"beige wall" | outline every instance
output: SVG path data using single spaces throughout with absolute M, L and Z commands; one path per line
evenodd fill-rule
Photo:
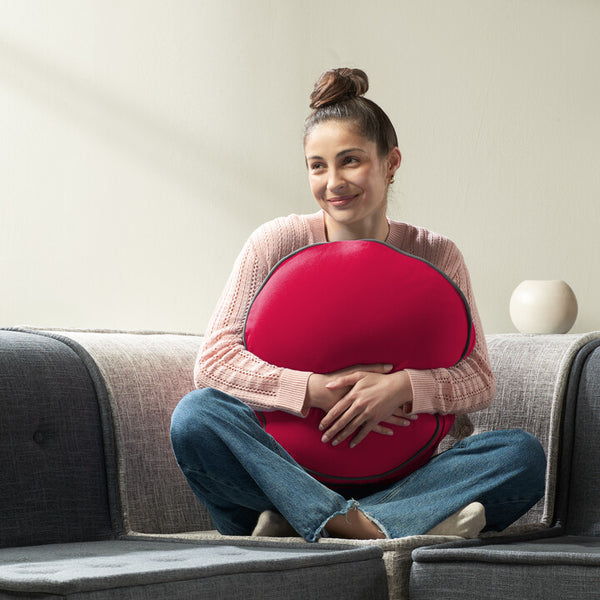
M 470 0 L 388 1 L 324 0 L 224 0 L 220 1 L 106 0 L 0 0 L 0 327 L 21 324 L 55 327 L 85 327 L 203 331 L 240 246 L 255 226 L 278 215 L 314 210 L 303 167 L 301 127 L 313 81 L 324 68 L 346 65 L 363 67 L 371 77 L 371 96 L 386 109 L 397 126 L 404 160 L 391 201 L 392 215 L 447 234 L 457 242 L 467 258 L 486 332 L 513 331 L 507 307 L 512 290 L 523 279 L 566 279 L 576 291 L 581 309 L 575 330 L 600 329 L 600 278 L 597 271 L 600 188 L 600 3 L 595 0 Z

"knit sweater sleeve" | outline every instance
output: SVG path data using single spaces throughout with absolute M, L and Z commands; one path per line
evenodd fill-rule
M 408 370 L 413 392 L 412 412 L 416 413 L 425 412 L 430 413 L 457 414 L 474 412 L 485 408 L 491 404 L 495 389 L 495 380 L 492 372 L 482 325 L 475 301 L 468 271 L 462 255 L 456 246 L 444 237 L 442 242 L 436 245 L 437 251 L 433 262 L 450 276 L 463 293 L 469 305 L 475 330 L 476 342 L 472 352 L 454 367 L 425 370 Z
M 271 269 L 281 258 L 311 241 L 309 229 L 300 217 L 280 219 L 264 225 L 251 236 L 239 255 L 208 326 L 195 366 L 194 375 L 196 387 L 213 387 L 237 397 L 256 410 L 282 410 L 295 414 L 301 414 L 309 373 L 280 368 L 263 361 L 245 349 L 243 337 L 245 319 L 253 299 Z

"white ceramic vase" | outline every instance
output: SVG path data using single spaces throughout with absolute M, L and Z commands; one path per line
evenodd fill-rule
M 559 280 L 527 280 L 520 283 L 513 292 L 510 302 L 510 315 L 513 323 L 520 333 L 535 334 L 567 333 L 575 322 L 578 310 L 577 300 L 573 291 L 566 282 Z

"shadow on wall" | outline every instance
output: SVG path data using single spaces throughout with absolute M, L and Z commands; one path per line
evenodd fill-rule
M 206 186 L 206 172 L 216 172 L 214 179 L 231 176 L 231 164 L 241 165 L 241 170 L 249 174 L 245 185 L 250 185 L 261 191 L 273 189 L 275 182 L 262 172 L 243 155 L 232 155 L 235 148 L 232 144 L 226 147 L 227 156 L 223 156 L 225 143 L 222 139 L 210 139 L 210 132 L 204 131 L 198 135 L 193 135 L 169 121 L 147 111 L 141 106 L 132 104 L 114 94 L 45 60 L 40 56 L 0 39 L 0 84 L 9 85 L 41 103 L 65 120 L 71 122 L 133 155 L 136 159 L 145 163 L 153 170 L 162 171 L 170 177 L 199 191 Z M 211 166 L 198 167 L 208 162 Z

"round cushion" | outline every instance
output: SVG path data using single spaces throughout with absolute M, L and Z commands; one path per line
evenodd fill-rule
M 472 350 L 475 338 L 469 307 L 462 293 L 451 279 L 427 261 L 401 251 L 385 243 L 372 240 L 358 240 L 323 243 L 307 246 L 281 260 L 272 270 L 253 300 L 246 319 L 244 337 L 246 348 L 261 359 L 274 365 L 301 371 L 327 373 L 358 364 L 393 364 L 393 370 L 452 367 Z M 349 439 L 336 446 L 321 442 L 322 433 L 317 428 L 325 412 L 312 408 L 306 418 L 279 411 L 257 413 L 265 429 L 313 476 L 324 483 L 347 484 L 376 483 L 400 479 L 427 462 L 454 421 L 454 415 L 422 414 L 408 426 L 389 426 L 395 433 L 391 437 L 372 432 L 356 447 L 350 448 Z

